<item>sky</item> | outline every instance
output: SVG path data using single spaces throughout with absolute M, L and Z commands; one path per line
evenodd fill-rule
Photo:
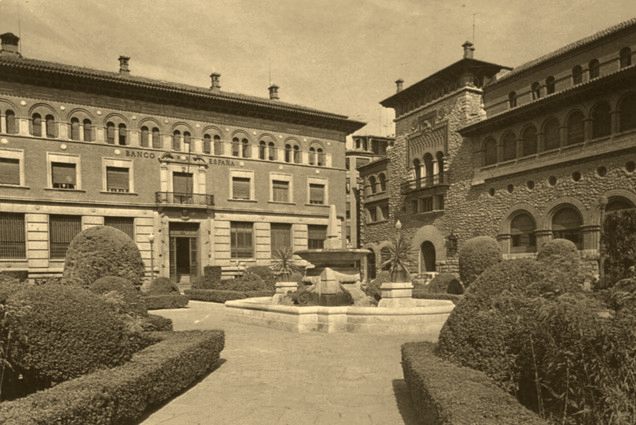
M 222 90 L 267 98 L 270 81 L 278 85 L 280 100 L 341 114 L 368 123 L 358 134 L 388 135 L 393 133 L 393 111 L 380 107 L 379 102 L 395 92 L 395 79 L 404 78 L 406 87 L 461 58 L 463 41 L 474 40 L 477 59 L 514 67 L 607 27 L 636 16 L 634 0 L 287 0 L 0 0 L 0 33 L 11 32 L 21 35 L 22 56 L 117 72 L 119 55 L 130 56 L 131 74 L 209 88 L 211 71 L 221 73 Z

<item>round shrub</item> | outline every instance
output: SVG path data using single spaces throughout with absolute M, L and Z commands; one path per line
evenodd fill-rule
M 543 265 L 543 279 L 547 287 L 552 286 L 551 292 L 559 293 L 570 292 L 581 289 L 585 278 L 579 251 L 574 243 L 565 239 L 553 239 L 543 244 L 540 248 L 537 254 L 537 261 Z
M 86 229 L 74 237 L 70 244 L 65 258 L 64 273 L 65 283 L 87 287 L 93 282 L 101 277 L 108 276 L 117 276 L 125 278 L 137 287 L 141 286 L 144 270 L 144 265 L 139 251 L 135 242 L 122 231 L 108 226 L 99 226 Z
M 164 277 L 158 277 L 148 283 L 148 284 L 144 289 L 144 293 L 148 295 L 155 295 L 176 294 L 180 293 L 178 286 L 171 279 Z M 204 277 L 202 276 L 196 278 L 197 280 Z M 194 281 L 193 284 L 194 287 Z
M 481 236 L 466 240 L 459 252 L 459 272 L 461 281 L 466 288 L 470 286 L 479 276 L 486 269 L 502 260 L 502 254 L 501 249 L 497 241 L 490 237 Z
M 147 309 L 141 294 L 139 290 L 134 287 L 130 282 L 123 278 L 115 276 L 107 276 L 98 279 L 90 285 L 90 290 L 100 295 L 105 295 L 115 292 L 118 296 L 120 302 L 116 303 L 121 312 L 134 315 L 147 316 Z
M 425 291 L 428 293 L 438 293 L 445 294 L 443 293 L 463 294 L 463 287 L 455 275 L 451 273 L 440 273 L 434 278 L 432 280 L 429 284 L 425 286 Z
M 221 280 L 213 279 L 208 276 L 198 276 L 193 280 L 192 285 L 192 289 L 218 289 Z
M 275 285 L 276 281 L 276 277 L 272 271 L 269 266 L 251 266 L 246 269 L 246 274 L 253 274 L 257 275 L 268 285 Z
M 132 343 L 126 326 L 112 307 L 98 295 L 81 288 L 53 285 L 28 287 L 10 296 L 7 301 L 6 330 L 12 334 L 8 356 L 9 361 L 17 371 L 23 375 L 26 384 L 35 388 L 45 388 L 56 382 L 64 381 L 101 368 L 116 366 L 129 359 L 137 347 Z
M 275 283 L 266 283 L 259 275 L 252 273 L 246 273 L 244 275 L 238 278 L 227 280 L 223 280 L 218 283 L 214 289 L 230 290 L 237 291 L 248 291 L 275 290 Z

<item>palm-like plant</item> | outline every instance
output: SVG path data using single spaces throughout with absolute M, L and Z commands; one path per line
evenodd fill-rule
M 274 274 L 284 281 L 290 278 L 291 275 L 296 272 L 299 272 L 303 269 L 294 263 L 292 248 L 287 247 L 278 249 L 274 253 L 274 259 L 273 263 L 270 268 Z
M 400 232 L 401 225 L 398 220 L 396 224 L 397 234 L 391 245 L 388 246 L 389 254 L 388 259 L 381 264 L 381 268 L 384 269 L 388 267 L 390 276 L 392 282 L 401 282 L 410 281 L 410 274 L 408 267 L 410 260 L 411 246 L 402 236 Z

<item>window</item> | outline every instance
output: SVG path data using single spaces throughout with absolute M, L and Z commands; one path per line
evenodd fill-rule
M 0 258 L 5 259 L 21 259 L 26 258 L 25 218 L 25 214 L 11 213 L 0 213 Z
M 178 129 L 173 132 L 172 143 L 172 150 L 175 151 L 180 151 L 181 149 L 181 133 Z
M 106 166 L 106 190 L 109 192 L 121 192 L 126 193 L 130 191 L 129 176 L 129 169 L 122 167 L 116 167 Z
M 632 52 L 630 48 L 628 47 L 624 47 L 626 48 L 621 49 L 619 55 L 620 68 L 624 68 L 632 65 Z
M 84 119 L 83 124 L 84 141 L 88 141 L 89 142 L 94 140 L 92 123 L 90 119 Z
M 274 142 L 269 142 L 268 145 L 268 158 L 270 161 L 274 161 L 277 160 L 277 150 L 275 146 Z
M 379 180 L 380 190 L 381 192 L 385 192 L 387 189 L 387 180 L 385 174 L 381 173 L 379 176 Z
M 51 215 L 49 217 L 49 239 L 50 259 L 64 259 L 69 245 L 72 240 L 77 234 L 81 232 L 81 216 Z
M 430 212 L 434 210 L 434 206 L 433 199 L 432 197 L 428 197 L 420 199 L 421 211 L 422 212 Z
M 568 118 L 567 125 L 567 145 L 582 143 L 584 140 L 584 116 L 582 112 L 578 111 L 574 111 Z
M 104 217 L 104 225 L 112 227 L 117 229 L 123 232 L 131 238 L 131 239 L 135 240 L 134 223 L 134 218 L 130 217 Z
M 249 158 L 251 157 L 250 146 L 248 139 L 245 139 L 245 138 L 241 140 L 241 148 L 242 157 L 245 158 Z
M 160 149 L 162 146 L 160 132 L 159 128 L 155 127 L 152 130 L 152 147 L 156 149 Z
M 143 147 L 149 147 L 149 131 L 148 127 L 144 126 L 142 128 L 141 126 L 140 141 L 140 145 Z
M 289 181 L 273 180 L 272 183 L 272 200 L 275 202 L 290 202 L 289 195 L 289 188 L 290 184 Z
M 0 184 L 9 185 L 20 185 L 21 181 L 20 174 L 20 160 L 16 158 L 8 158 L 0 157 Z
M 528 213 L 520 213 L 513 218 L 510 225 L 511 241 L 511 252 L 534 252 L 536 249 L 536 238 L 534 232 L 536 228 L 533 218 Z
M 484 165 L 491 165 L 497 163 L 498 158 L 497 149 L 497 144 L 495 140 L 489 137 L 484 143 Z M 416 167 L 416 172 L 420 168 Z
M 191 134 L 187 131 L 183 133 L 184 149 L 187 145 L 186 151 L 191 152 Z
M 526 128 L 525 128 L 522 134 L 522 152 L 523 156 L 531 155 L 537 153 L 537 147 L 538 143 L 537 132 L 536 128 L 532 125 Z
M 611 116 L 610 107 L 607 102 L 602 102 L 595 105 L 592 110 L 591 114 L 592 122 L 592 137 L 595 138 L 609 136 L 611 133 Z
M 378 221 L 377 212 L 377 211 L 375 206 L 371 206 L 367 208 L 367 215 L 369 223 L 374 223 Z
M 285 146 L 284 161 L 287 162 L 291 162 L 292 149 L 291 145 L 287 144 Z
M 173 192 L 177 195 L 189 195 L 193 193 L 194 184 L 193 181 L 193 174 L 185 172 L 173 172 Z
M 213 140 L 214 138 L 214 154 L 217 155 L 223 155 L 224 151 L 223 147 L 223 143 L 219 135 L 214 135 Z
M 549 96 L 549 94 L 553 94 L 555 91 L 555 79 L 553 76 L 549 76 L 546 80 L 546 92 Z
M 582 236 L 581 231 L 582 219 L 580 213 L 573 207 L 567 206 L 560 209 L 552 218 L 552 229 L 553 237 L 566 239 L 572 241 L 580 250 L 582 247 Z
M 624 131 L 634 129 L 636 128 L 636 93 L 631 93 L 624 98 L 620 104 L 619 115 L 620 131 Z
M 560 132 L 559 123 L 556 118 L 549 118 L 544 124 L 543 130 L 545 149 L 546 150 L 556 149 L 560 147 Z
M 239 200 L 251 200 L 251 178 L 247 177 L 238 177 L 234 176 L 232 179 L 232 199 Z
M 47 138 L 53 138 L 57 137 L 57 127 L 54 116 L 52 115 L 46 115 L 45 119 L 46 135 Z
M 350 158 L 347 157 L 345 160 L 345 166 L 346 170 L 350 170 Z
M 309 183 L 309 204 L 324 205 L 325 203 L 325 184 Z
M 253 223 L 247 222 L 231 222 L 230 225 L 231 253 L 231 258 L 250 258 L 254 257 L 253 238 Z
M 383 205 L 381 206 L 380 207 L 380 216 L 381 214 L 380 220 L 388 220 L 389 216 L 389 209 L 388 205 Z
M 512 108 L 516 107 L 517 105 L 517 95 L 515 91 L 509 93 L 508 98 L 509 107 Z
M 259 159 L 264 160 L 266 159 L 267 153 L 267 147 L 266 142 L 262 141 L 260 141 L 259 144 Z
M 590 79 L 598 78 L 600 75 L 600 64 L 598 60 L 594 59 L 589 62 L 589 75 Z
M 126 145 L 128 144 L 127 139 L 127 129 L 125 124 L 121 123 L 118 127 L 118 144 L 121 145 Z
M 540 83 L 538 82 L 534 82 L 531 86 L 532 99 L 534 100 L 539 99 L 541 95 L 540 92 Z
M 202 146 L 203 153 L 207 154 L 211 154 L 212 150 L 212 140 L 210 135 L 209 134 L 205 134 L 203 138 L 203 148 Z
M 31 126 L 31 135 L 38 137 L 42 137 L 42 119 L 40 114 L 36 113 L 32 115 Z
M 110 144 L 114 144 L 115 142 L 115 124 L 111 122 L 108 122 L 106 128 L 106 135 L 107 143 Z
M 517 150 L 515 134 L 511 132 L 507 132 L 502 138 L 503 156 L 503 161 L 511 160 L 516 158 L 516 150 Z
M 324 249 L 324 242 L 327 238 L 327 226 L 321 225 L 308 225 L 308 249 Z
M 6 123 L 5 132 L 9 134 L 15 134 L 19 131 L 18 130 L 15 112 L 11 110 L 7 110 L 5 115 L 5 119 Z
M 293 148 L 294 159 L 294 163 L 301 163 L 302 161 L 301 155 L 300 148 L 298 145 L 294 145 Z
M 375 176 L 370 176 L 369 179 L 369 194 L 375 194 L 377 190 L 377 182 Z
M 322 148 L 317 148 L 316 153 L 317 151 L 317 165 L 320 166 L 325 166 L 326 164 L 326 157 L 324 153 Z
M 232 156 L 234 156 L 238 157 L 240 154 L 240 143 L 239 139 L 235 137 L 235 138 L 232 139 Z
M 80 122 L 78 118 L 74 117 L 72 119 L 71 117 L 70 139 L 75 140 L 80 140 Z
M 284 223 L 271 223 L 271 252 L 274 257 L 276 253 L 279 250 L 287 248 L 291 249 L 293 248 L 292 241 L 292 225 Z
M 310 147 L 309 152 L 309 164 L 311 165 L 315 165 L 316 163 L 316 150 L 314 147 Z
M 76 189 L 77 183 L 76 168 L 76 164 L 72 163 L 61 163 L 51 162 L 52 178 L 52 187 L 59 189 Z
M 583 77 L 583 71 L 581 65 L 577 65 L 572 68 L 572 80 L 574 85 L 576 85 L 582 83 Z

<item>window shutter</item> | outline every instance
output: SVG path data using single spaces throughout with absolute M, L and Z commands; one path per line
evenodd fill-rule
M 107 167 L 106 171 L 107 173 L 107 190 L 114 192 L 129 192 L 129 169 L 120 167 Z
M 327 226 L 317 225 L 308 225 L 308 249 L 320 249 L 324 248 L 324 242 L 327 238 Z
M 18 159 L 4 158 L 0 158 L 0 184 L 20 185 L 20 165 Z
M 321 184 L 310 184 L 309 187 L 310 190 L 309 201 L 310 204 L 324 204 L 325 186 Z
M 251 192 L 250 188 L 251 184 L 251 179 L 242 177 L 232 177 L 233 191 L 233 199 L 250 199 Z
M 134 218 L 128 217 L 105 217 L 104 221 L 104 225 L 108 226 L 113 227 L 127 234 L 130 238 L 134 240 Z
M 273 201 L 278 202 L 289 202 L 289 181 L 283 181 L 273 180 L 272 183 L 272 191 Z
M 74 189 L 76 185 L 76 168 L 75 164 L 65 163 L 52 163 L 52 182 L 54 188 L 61 188 Z

